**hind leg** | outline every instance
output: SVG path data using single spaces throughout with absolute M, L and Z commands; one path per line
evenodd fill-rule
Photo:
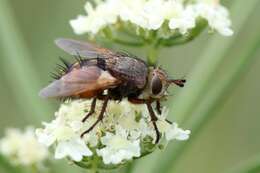
M 96 104 L 97 98 L 94 98 L 92 101 L 90 110 L 86 116 L 82 119 L 82 122 L 85 122 L 95 111 Z
M 108 103 L 110 97 L 108 96 L 107 95 L 105 99 L 104 97 L 104 100 L 100 114 L 99 114 L 98 118 L 94 124 L 87 130 L 81 134 L 81 137 L 85 137 L 83 136 L 88 133 L 95 128 L 96 125 L 101 121 L 102 121 L 102 120 L 104 116 L 104 114 L 106 110 Z

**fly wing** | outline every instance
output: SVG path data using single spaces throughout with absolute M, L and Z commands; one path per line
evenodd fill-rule
M 88 42 L 76 41 L 78 40 L 60 38 L 60 39 L 55 40 L 56 45 L 60 48 L 64 50 L 66 52 L 72 55 L 76 55 L 75 56 L 79 55 L 83 57 L 92 58 L 97 58 L 98 56 L 107 57 L 108 55 L 112 55 L 115 54 L 114 52 L 108 49 L 104 48 L 102 48 L 94 44 Z
M 40 91 L 39 95 L 44 98 L 59 98 L 63 97 L 76 96 L 86 92 L 94 92 L 100 90 L 102 90 L 115 87 L 120 81 L 112 76 L 108 71 L 105 71 L 95 66 L 88 66 L 90 67 L 85 67 L 77 69 L 74 69 L 70 72 L 62 77 L 58 80 L 53 81 L 52 83 L 45 88 Z

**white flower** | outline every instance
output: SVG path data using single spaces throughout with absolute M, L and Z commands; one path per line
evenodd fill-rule
M 36 130 L 36 134 L 40 143 L 47 145 L 45 146 L 50 146 L 56 141 L 68 140 L 69 139 L 75 136 L 73 132 L 73 129 L 68 126 L 65 124 L 65 120 L 61 117 L 56 117 L 58 118 L 54 120 L 50 123 L 43 123 L 43 124 L 45 127 L 45 129 L 38 129 Z
M 179 14 L 176 15 L 170 19 L 169 26 L 170 29 L 179 29 L 179 30 L 181 34 L 186 34 L 188 30 L 194 28 L 196 24 L 195 21 L 196 20 L 193 9 L 189 6 L 184 9 L 180 5 L 179 10 L 180 10 Z
M 164 132 L 166 140 L 169 141 L 174 139 L 181 140 L 186 140 L 188 139 L 191 132 L 189 131 L 191 130 L 184 130 L 180 128 L 178 128 L 178 124 L 174 123 L 170 124 L 168 122 L 164 121 L 160 120 L 162 121 L 158 121 L 158 127 L 161 132 Z
M 115 12 L 114 14 L 113 8 L 115 7 L 116 3 L 116 1 L 114 0 L 109 0 L 105 3 L 100 3 L 102 4 L 98 5 L 96 9 L 93 9 L 93 5 L 92 7 L 91 3 L 87 2 L 85 6 L 85 10 L 87 11 L 88 15 L 89 16 L 81 16 L 83 15 L 78 16 L 78 18 L 74 20 L 71 20 L 70 23 L 75 32 L 75 33 L 80 34 L 87 32 L 89 32 L 93 34 L 95 34 L 100 30 L 107 25 L 115 23 L 117 18 L 117 14 Z
M 146 30 L 158 30 L 162 27 L 164 23 L 167 23 L 170 30 L 176 30 L 185 35 L 190 29 L 196 28 L 196 20 L 200 18 L 207 20 L 210 27 L 225 36 L 230 36 L 234 32 L 230 29 L 231 23 L 227 9 L 221 5 L 220 5 L 218 1 L 204 0 L 190 1 L 190 2 L 179 0 L 106 0 L 104 1 L 98 1 L 97 6 L 93 7 L 89 2 L 86 3 L 85 8 L 87 14 L 86 16 L 80 15 L 75 19 L 70 21 L 71 26 L 76 34 L 82 34 L 87 33 L 96 34 L 103 29 L 116 23 L 125 22 L 129 22 L 135 25 L 137 28 L 140 27 Z
M 143 12 L 143 17 L 145 18 L 147 22 L 146 26 L 143 27 L 145 28 L 155 30 L 159 29 L 162 25 L 163 24 L 165 19 L 164 20 L 164 15 L 162 10 L 161 9 L 163 8 L 163 4 L 161 0 L 149 0 L 151 1 L 147 1 L 144 6 L 143 9 L 142 14 Z
M 55 142 L 57 142 L 57 145 L 55 153 L 55 158 L 58 159 L 64 158 L 68 156 L 69 157 L 73 160 L 76 161 L 80 161 L 85 156 L 90 156 L 93 154 L 92 153 L 83 140 L 83 139 L 79 138 L 79 134 L 66 122 L 65 123 L 64 117 L 58 115 L 57 119 L 54 120 L 50 123 L 44 123 L 45 129 L 38 129 L 36 130 L 36 134 L 38 138 L 39 141 L 47 146 L 51 146 Z M 63 106 L 62 106 L 60 110 L 62 110 Z
M 119 9 L 112 9 L 118 12 L 118 16 L 119 16 L 121 20 L 126 21 L 128 21 L 139 26 L 144 28 L 147 26 L 147 22 L 148 22 L 145 18 L 143 14 L 144 13 L 143 8 L 146 2 L 145 0 L 123 0 L 121 1 L 117 0 L 117 3 L 121 5 L 117 6 L 114 6 Z
M 152 140 L 150 144 L 155 147 L 156 134 L 147 109 L 145 105 L 135 105 L 130 103 L 126 100 L 122 100 L 121 102 L 109 101 L 104 117 L 103 121 L 97 124 L 95 128 L 84 136 L 84 138 L 80 138 L 80 135 L 96 121 L 101 109 L 103 101 L 98 100 L 96 104 L 96 111 L 83 124 L 81 121 L 85 115 L 89 112 L 91 105 L 91 100 L 71 100 L 73 101 L 68 101 L 61 105 L 59 110 L 55 114 L 55 119 L 49 123 L 43 123 L 44 127 L 43 129 L 37 129 L 36 133 L 39 141 L 47 146 L 54 146 L 55 150 L 55 158 L 58 159 L 68 157 L 74 161 L 78 162 L 82 161 L 86 157 L 91 159 L 98 156 L 103 164 L 120 164 L 132 159 L 137 158 L 141 156 L 141 146 L 147 136 Z M 177 124 L 175 123 L 171 125 L 165 121 L 168 111 L 165 107 L 161 116 L 157 115 L 160 119 L 157 123 L 159 130 L 167 140 L 177 139 L 175 140 L 183 140 L 188 139 L 189 134 L 188 132 L 178 128 Z
M 231 21 L 229 18 L 229 14 L 227 9 L 219 4 L 213 3 L 196 3 L 198 4 L 194 5 L 194 10 L 196 14 L 196 16 L 201 17 L 207 20 L 210 27 L 215 30 L 219 32 L 221 34 L 225 36 L 229 36 L 233 35 L 233 32 L 231 28 Z
M 83 34 L 87 32 L 90 32 L 90 29 L 87 28 L 88 18 L 85 16 L 81 15 L 80 14 L 77 18 L 70 21 L 70 25 L 71 25 L 73 29 L 76 34 Z M 98 28 L 94 30 L 94 34 L 95 33 L 100 29 Z
M 42 162 L 48 157 L 48 151 L 46 147 L 38 142 L 34 133 L 34 129 L 31 127 L 29 127 L 23 132 L 17 129 L 12 128 L 7 130 L 6 132 L 6 136 L 0 140 L 0 152 L 5 156 L 10 159 L 10 160 L 13 164 L 28 165 L 40 164 Z
M 89 156 L 93 155 L 83 139 L 79 138 L 81 130 L 84 126 L 82 122 L 81 123 L 82 118 L 86 113 L 86 108 L 90 108 L 90 102 L 88 101 L 76 100 L 69 103 L 65 103 L 61 105 L 60 110 L 55 113 L 56 119 L 49 123 L 42 123 L 46 127 L 43 129 L 37 129 L 36 132 L 39 141 L 47 146 L 52 146 L 56 141 L 57 145 L 55 153 L 55 158 L 60 159 L 68 156 L 75 161 L 80 161 L 85 156 Z M 96 120 L 94 118 L 90 118 L 88 123 L 92 123 Z M 91 140 L 91 141 L 93 145 L 93 140 Z
M 185 130 L 178 128 L 178 124 L 174 123 L 171 126 L 165 133 L 166 140 L 169 140 L 167 141 L 175 139 L 180 140 L 186 140 L 188 139 L 191 132 L 190 130 Z
M 107 132 L 105 136 L 101 138 L 101 141 L 104 146 L 105 144 L 105 147 L 97 150 L 97 154 L 102 157 L 105 164 L 116 164 L 120 163 L 125 160 L 129 160 L 133 158 L 134 157 L 139 157 L 141 153 L 140 142 L 139 140 L 133 140 L 131 141 L 127 139 L 128 135 L 128 134 L 125 130 L 118 126 L 116 130 L 116 133 L 114 134 Z
M 178 124 L 174 122 L 172 123 L 167 122 L 166 117 L 168 113 L 168 109 L 166 109 L 165 106 L 162 110 L 162 115 L 157 115 L 159 119 L 157 123 L 158 127 L 160 132 L 164 134 L 167 141 L 174 140 L 174 139 L 179 140 L 186 140 L 188 139 L 191 132 L 190 130 L 184 130 L 178 127 Z
M 78 137 L 78 138 L 69 139 L 69 140 L 60 141 L 57 146 L 56 149 L 55 154 L 55 158 L 58 159 L 60 159 L 69 156 L 72 160 L 77 161 L 81 161 L 84 155 L 85 156 L 90 156 L 93 154 L 92 152 L 87 146 L 83 140 Z

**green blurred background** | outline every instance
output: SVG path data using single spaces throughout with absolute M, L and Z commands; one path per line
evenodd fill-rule
M 222 2 L 230 9 L 235 34 L 231 37 L 225 38 L 217 34 L 210 34 L 206 31 L 194 41 L 186 45 L 164 49 L 160 53 L 159 63 L 173 76 L 178 77 L 186 76 L 188 82 L 185 88 L 181 89 L 175 88 L 171 90 L 171 98 L 167 103 L 171 108 L 171 119 L 177 121 L 181 126 L 192 130 L 191 140 L 184 142 L 171 142 L 164 151 L 158 151 L 116 172 L 141 173 L 201 173 L 246 172 L 259 172 L 260 158 L 260 79 L 260 0 L 227 0 Z M 50 81 L 50 73 L 54 68 L 59 56 L 69 59 L 70 57 L 54 46 L 53 40 L 59 37 L 65 37 L 79 39 L 87 39 L 83 36 L 79 37 L 74 34 L 68 23 L 69 20 L 84 12 L 83 7 L 85 0 L 66 0 L 60 1 L 46 0 L 42 1 L 38 0 L 0 0 L 0 131 L 1 136 L 7 127 L 23 127 L 29 124 L 40 126 L 41 121 L 48 121 L 52 119 L 53 113 L 58 107 L 58 101 L 43 100 L 38 97 L 38 91 Z M 69 164 L 64 160 L 55 162 L 53 172 L 61 172 L 65 173 L 78 172 L 87 172 Z M 146 53 L 143 49 L 136 49 L 114 45 L 108 45 L 117 49 L 125 49 L 144 58 Z M 0 163 L 0 172 L 6 173 L 11 171 L 6 170 Z

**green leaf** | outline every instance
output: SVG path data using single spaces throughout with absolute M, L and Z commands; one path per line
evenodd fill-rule
M 157 152 L 154 156 L 140 162 L 136 166 L 135 172 L 146 172 L 153 173 L 162 172 L 164 173 L 169 172 L 173 172 L 179 158 L 185 149 L 187 144 L 191 144 L 194 139 L 194 134 L 197 134 L 199 129 L 195 129 L 198 127 L 202 127 L 206 124 L 201 124 L 209 118 L 210 114 L 208 114 L 214 107 L 217 100 L 221 99 L 224 94 L 237 82 L 233 80 L 241 75 L 240 71 L 240 67 L 244 67 L 245 63 L 250 62 L 250 53 L 255 50 L 254 44 L 256 44 L 256 40 L 252 39 L 249 45 L 245 45 L 247 49 L 243 52 L 247 55 L 239 57 L 241 60 L 235 59 L 233 60 L 237 62 L 226 73 L 229 75 L 221 82 L 213 81 L 218 84 L 217 92 L 206 95 L 205 93 L 210 90 L 212 81 L 211 80 L 217 70 L 225 59 L 231 47 L 236 44 L 238 35 L 236 34 L 232 37 L 226 38 L 215 35 L 207 45 L 201 57 L 192 70 L 188 78 L 189 83 L 172 103 L 174 109 L 172 109 L 170 115 L 174 115 L 178 122 L 185 123 L 185 127 L 192 130 L 192 137 L 190 140 L 183 142 L 175 142 L 167 146 L 166 150 L 162 153 Z M 246 1 L 242 0 L 237 0 L 239 1 L 234 1 L 230 11 L 233 17 L 235 34 L 240 32 L 247 21 L 252 11 L 259 1 L 255 0 Z M 212 101 L 210 105 L 203 105 L 204 110 L 201 110 L 200 114 L 193 115 L 193 111 L 197 108 L 200 102 L 207 103 L 207 101 Z M 240 10 L 242 6 L 244 10 Z M 186 121 L 190 119 L 190 121 Z
M 2 55 L 0 64 L 1 68 L 4 72 L 5 77 L 7 80 L 12 91 L 14 96 L 16 97 L 17 103 L 22 111 L 20 116 L 27 118 L 28 122 L 32 122 L 38 120 L 40 116 L 48 116 L 50 108 L 47 104 L 41 104 L 39 100 L 38 94 L 40 87 L 39 77 L 37 75 L 37 71 L 31 59 L 29 51 L 26 46 L 22 35 L 19 30 L 18 26 L 16 22 L 8 0 L 0 0 L 0 19 L 1 23 L 0 28 L 0 46 Z
M 230 66 L 228 71 L 226 71 L 226 76 L 221 79 L 223 80 L 216 85 L 206 94 L 207 96 L 202 102 L 199 109 L 195 112 L 197 113 L 192 115 L 195 117 L 190 118 L 184 125 L 188 127 L 192 127 L 192 136 L 191 140 L 184 145 L 179 145 L 173 149 L 174 155 L 171 159 L 172 163 L 173 163 L 170 170 L 173 170 L 178 158 L 181 156 L 187 146 L 192 145 L 193 140 L 200 131 L 204 126 L 209 119 L 213 117 L 216 113 L 217 108 L 220 108 L 224 101 L 229 95 L 233 89 L 236 85 L 240 78 L 249 68 L 252 63 L 257 57 L 256 52 L 260 50 L 260 35 L 254 39 L 250 42 L 246 42 L 250 45 L 246 51 L 245 55 L 238 57 L 232 66 Z
M 238 166 L 229 171 L 225 172 L 228 173 L 259 173 L 260 171 L 260 158 L 258 155 L 257 157 L 251 158 L 251 159 L 246 161 Z

